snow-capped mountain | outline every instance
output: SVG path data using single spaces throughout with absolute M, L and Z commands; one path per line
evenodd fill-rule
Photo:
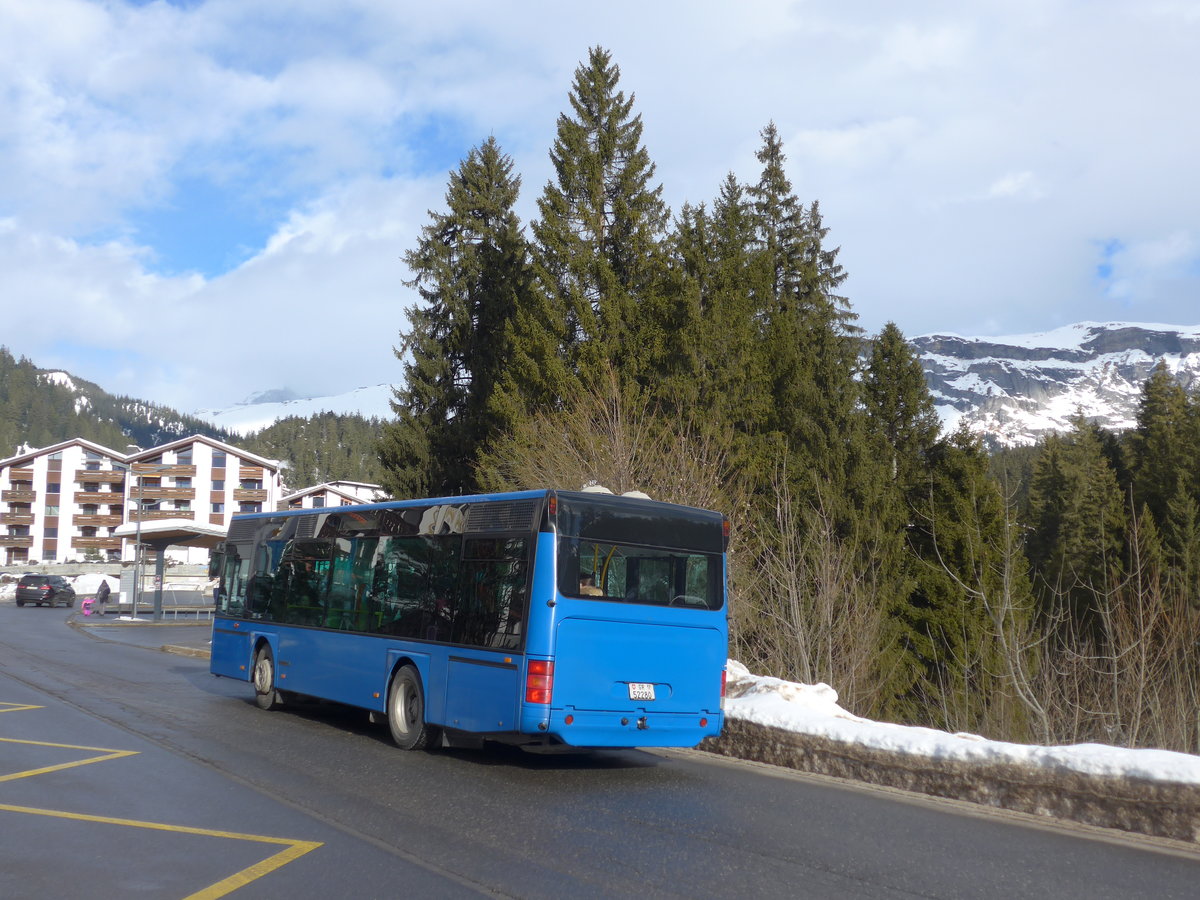
M 971 338 L 950 334 L 933 334 L 913 338 L 944 425 L 949 430 L 963 423 L 993 444 L 1008 446 L 1032 444 L 1049 431 L 1070 429 L 1069 419 L 1078 412 L 1111 430 L 1124 430 L 1134 425 L 1143 383 L 1159 360 L 1163 360 L 1187 390 L 1200 387 L 1200 328 L 1153 324 L 1084 322 L 1043 333 L 989 338 Z
M 1077 412 L 1114 431 L 1133 427 L 1143 382 L 1161 358 L 1187 389 L 1200 389 L 1200 325 L 1189 327 L 1156 324 L 1083 322 L 1044 333 L 997 337 L 966 337 L 942 332 L 913 338 L 942 421 L 948 431 L 963 423 L 994 445 L 1010 446 L 1031 444 L 1050 431 L 1070 429 L 1069 419 Z M 391 420 L 392 385 L 383 383 L 332 396 L 301 398 L 285 388 L 257 393 L 231 408 L 197 411 L 194 415 L 234 434 L 245 435 L 289 416 L 309 417 L 325 411 Z
M 343 415 L 357 414 L 367 418 L 392 419 L 393 415 L 389 403 L 393 395 L 390 383 L 358 388 L 339 395 L 302 398 L 286 388 L 260 392 L 249 396 L 243 402 L 224 409 L 209 409 L 195 412 L 194 416 L 209 422 L 220 428 L 243 436 L 270 426 L 279 420 L 289 417 L 307 418 L 325 412 Z

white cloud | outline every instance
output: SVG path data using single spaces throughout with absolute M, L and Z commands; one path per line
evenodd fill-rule
M 1200 267 L 1200 243 L 1192 232 L 1180 230 L 1154 239 L 1145 240 L 1117 249 L 1108 260 L 1112 270 L 1107 289 L 1108 296 L 1134 307 L 1145 307 L 1161 296 L 1179 290 L 1185 281 L 1191 284 L 1184 288 L 1192 301 L 1194 310 L 1200 313 L 1200 304 L 1196 304 L 1195 277 Z
M 391 353 L 408 296 L 401 257 L 442 197 L 445 175 L 471 146 L 494 133 L 524 178 L 520 212 L 528 220 L 550 171 L 547 153 L 577 65 L 594 43 L 611 49 L 645 124 L 645 138 L 670 205 L 711 200 L 727 170 L 753 181 L 760 128 L 773 119 L 784 139 L 791 179 L 801 200 L 817 199 L 849 273 L 846 291 L 869 331 L 891 318 L 907 332 L 1029 333 L 1084 319 L 1127 318 L 1131 307 L 1147 320 L 1186 323 L 1195 318 L 1198 185 L 1192 175 L 1200 141 L 1192 94 L 1200 78 L 1194 5 L 1175 2 L 988 0 L 976 4 L 791 2 L 612 4 L 603 20 L 588 8 L 534 1 L 514 10 L 479 1 L 420 6 L 375 0 L 342 3 L 217 0 L 186 6 L 45 0 L 0 6 L 0 295 L 20 311 L 3 343 L 45 365 L 61 365 L 108 387 L 183 406 L 220 404 L 281 383 L 320 393 L 385 379 L 398 370 Z M 261 243 L 236 257 L 247 262 L 210 278 L 154 275 L 173 268 L 152 234 L 134 238 L 133 214 L 174 201 L 183 177 L 232 185 L 274 216 Z M 1125 248 L 1108 260 L 1111 278 L 1097 279 L 1096 244 L 1116 239 Z M 317 352 L 337 346 L 354 352 L 316 367 Z M 80 348 L 59 359 L 61 346 L 98 346 L 94 371 Z
M 1019 198 L 1036 200 L 1044 196 L 1044 192 L 1040 187 L 1033 172 L 1023 171 L 1006 174 L 991 184 L 986 193 L 989 198 Z

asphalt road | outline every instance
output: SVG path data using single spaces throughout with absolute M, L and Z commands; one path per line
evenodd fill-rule
M 541 757 L 512 750 L 403 753 L 360 711 L 320 704 L 267 713 L 256 709 L 249 685 L 209 676 L 206 661 L 160 652 L 162 644 L 203 644 L 205 630 L 182 626 L 70 627 L 72 610 L 0 605 L 0 890 L 1 897 L 331 897 L 662 897 L 1183 898 L 1197 895 L 1200 854 L 1068 828 L 1055 829 L 942 801 L 927 801 L 694 753 L 628 751 Z

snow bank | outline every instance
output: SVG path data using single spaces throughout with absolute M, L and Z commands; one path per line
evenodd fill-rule
M 1128 749 L 1096 744 L 1064 746 L 1035 746 L 989 740 L 976 735 L 870 721 L 854 715 L 839 706 L 837 692 L 827 684 L 805 685 L 750 674 L 743 664 L 729 660 L 726 713 L 730 717 L 791 732 L 855 744 L 882 751 L 956 762 L 1024 765 L 1042 768 L 1062 768 L 1088 775 L 1129 778 L 1200 785 L 1200 757 L 1166 750 Z

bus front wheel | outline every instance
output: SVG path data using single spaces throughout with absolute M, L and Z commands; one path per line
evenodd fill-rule
M 281 702 L 279 694 L 275 687 L 275 670 L 273 656 L 269 646 L 265 645 L 260 648 L 255 657 L 253 672 L 253 682 L 255 690 L 255 702 L 258 707 L 265 710 L 271 710 L 280 706 Z
M 419 674 L 412 665 L 404 665 L 396 673 L 389 688 L 387 714 L 391 734 L 396 744 L 403 750 L 421 750 L 430 748 L 435 742 L 436 728 L 426 724 L 424 716 L 424 697 Z

